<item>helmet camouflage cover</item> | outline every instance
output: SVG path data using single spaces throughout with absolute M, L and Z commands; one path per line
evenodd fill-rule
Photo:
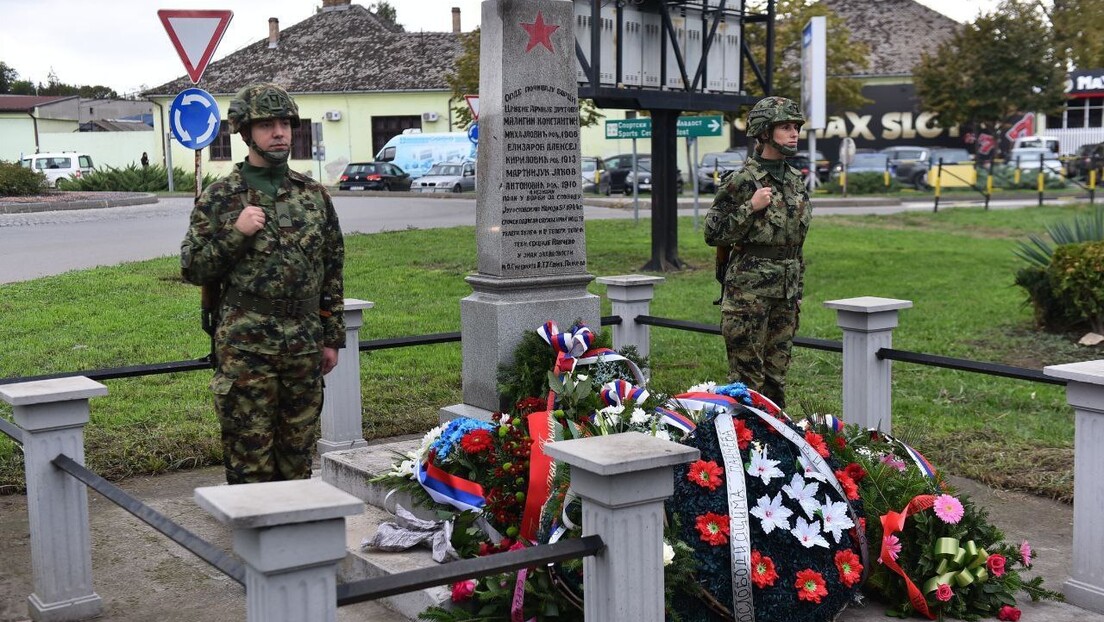
M 788 122 L 793 122 L 803 125 L 805 120 L 796 102 L 787 98 L 775 96 L 762 98 L 749 112 L 747 123 L 746 135 L 750 137 L 757 137 L 768 131 L 777 124 Z
M 247 86 L 238 92 L 231 101 L 227 113 L 228 129 L 230 134 L 236 134 L 253 121 L 278 118 L 290 120 L 293 127 L 298 127 L 300 123 L 298 107 L 286 90 L 278 85 L 271 83 L 259 83 Z

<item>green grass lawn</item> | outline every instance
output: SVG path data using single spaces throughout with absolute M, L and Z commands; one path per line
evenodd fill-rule
M 1070 219 L 1088 206 L 1002 210 L 958 209 L 887 216 L 817 216 L 806 245 L 807 275 L 799 336 L 841 339 L 834 312 L 823 307 L 823 301 L 867 295 L 912 300 L 915 307 L 901 312 L 894 348 L 1029 367 L 1100 358 L 1099 350 L 1076 346 L 1070 336 L 1037 333 L 1013 276 L 1020 262 L 1011 252 L 1016 242 L 1054 221 Z M 5 347 L 0 363 L 0 378 L 190 359 L 205 355 L 209 343 L 199 327 L 198 289 L 179 281 L 177 259 L 169 257 L 0 286 L 0 317 Z M 901 363 L 894 363 L 893 429 L 945 471 L 1064 500 L 1072 499 L 1073 416 L 1060 387 Z M 463 278 L 475 269 L 474 230 L 468 227 L 432 231 L 407 230 L 347 238 L 346 295 L 376 303 L 365 315 L 362 340 L 459 330 L 459 300 L 471 292 Z M 86 458 L 92 469 L 111 479 L 219 463 L 218 428 L 207 389 L 208 371 L 106 381 L 110 395 L 92 400 L 92 421 L 86 431 Z M 422 432 L 435 424 L 438 408 L 461 401 L 461 347 L 454 343 L 370 352 L 361 355 L 365 437 L 372 438 Z M 712 250 L 686 217 L 679 222 L 680 254 L 688 269 L 665 275 L 652 307 L 653 315 L 707 323 L 719 322 Z M 726 365 L 721 337 L 657 328 L 652 331 L 653 388 L 678 393 L 697 381 L 725 379 Z M 650 222 L 596 221 L 587 223 L 588 270 L 596 276 L 636 273 L 650 257 Z M 839 354 L 797 348 L 788 381 L 792 413 L 841 412 L 841 360 Z M 15 492 L 22 487 L 22 457 L 15 445 L 0 434 L 0 492 Z M 604 286 L 591 284 L 591 292 L 604 294 Z M 608 301 L 603 300 L 602 315 L 611 314 Z M 10 408 L 0 405 L 0 414 L 10 417 Z

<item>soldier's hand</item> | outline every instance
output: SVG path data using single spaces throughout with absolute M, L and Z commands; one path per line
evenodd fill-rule
M 265 221 L 265 215 L 263 210 L 257 206 L 249 205 L 243 209 L 235 222 L 234 227 L 247 237 L 252 236 L 264 227 Z
M 322 357 L 321 370 L 323 375 L 328 374 L 336 365 L 338 361 L 338 349 L 327 347 L 322 347 Z
M 772 189 L 769 185 L 758 189 L 752 196 L 751 201 L 752 212 L 757 212 L 763 210 L 770 204 L 772 197 Z

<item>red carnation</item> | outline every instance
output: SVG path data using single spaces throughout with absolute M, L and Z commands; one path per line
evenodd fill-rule
M 723 478 L 723 470 L 715 462 L 699 460 L 691 464 L 687 477 L 690 481 L 710 490 L 711 491 L 715 490 L 722 482 Z
M 805 439 L 808 444 L 814 448 L 821 457 L 829 457 L 830 453 L 822 435 L 816 433 L 811 431 L 805 431 Z
M 471 454 L 480 453 L 491 449 L 493 445 L 493 438 L 489 430 L 480 428 L 472 430 L 464 435 L 461 439 L 460 444 L 464 452 Z
M 1011 622 L 1018 622 L 1021 616 L 1021 612 L 1018 608 L 1006 605 L 1003 605 L 999 611 L 997 617 L 999 620 Z
M 729 531 L 729 517 L 710 512 L 697 517 L 696 522 L 696 526 L 700 534 L 701 540 L 706 542 L 713 546 L 718 546 L 727 543 Z
M 840 581 L 845 587 L 850 587 L 860 580 L 863 567 L 858 556 L 852 550 L 841 550 L 835 554 L 834 560 L 840 575 Z
M 820 603 L 823 596 L 828 595 L 823 576 L 810 568 L 797 572 L 795 586 L 797 589 L 799 600 L 810 601 L 814 603 Z
M 517 402 L 516 409 L 521 415 L 525 415 L 545 409 L 546 401 L 533 397 L 528 397 Z
M 735 423 L 735 428 L 738 444 L 738 448 L 741 450 L 746 450 L 753 438 L 752 431 L 745 425 L 744 421 L 738 419 Z
M 859 463 L 852 462 L 845 468 L 845 472 L 850 476 L 855 483 L 861 482 L 868 474 L 864 468 Z
M 851 500 L 858 500 L 859 498 L 858 488 L 854 480 L 843 470 L 836 470 L 834 473 L 847 498 Z
M 753 550 L 751 557 L 752 581 L 757 587 L 762 588 L 772 586 L 778 578 L 773 561 L 768 557 L 762 556 L 760 552 Z

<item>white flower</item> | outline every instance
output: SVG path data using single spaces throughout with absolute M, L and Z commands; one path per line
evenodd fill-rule
M 828 549 L 829 544 L 825 538 L 821 535 L 821 531 L 816 520 L 811 524 L 806 522 L 803 518 L 798 517 L 794 527 L 791 532 L 802 544 L 805 548 L 810 548 L 814 546 L 821 546 Z
M 630 418 L 630 422 L 633 424 L 641 425 L 645 424 L 649 421 L 649 417 L 642 408 L 634 408 L 631 414 Z
M 810 518 L 814 518 L 815 512 L 820 506 L 818 502 L 813 498 L 819 487 L 816 482 L 808 483 L 799 473 L 795 473 L 790 484 L 785 485 L 782 489 L 790 499 L 799 503 L 806 515 Z
M 752 508 L 749 513 L 761 520 L 763 532 L 769 534 L 777 527 L 784 530 L 790 530 L 789 519 L 793 512 L 782 505 L 782 496 L 780 492 L 772 500 L 768 494 L 759 498 L 756 507 Z
M 707 381 L 707 382 L 696 384 L 690 387 L 687 391 L 691 393 L 696 392 L 707 392 L 712 393 L 716 386 L 717 386 L 716 382 L 711 381 Z
M 662 557 L 663 561 L 663 566 L 667 566 L 673 562 L 675 556 L 675 552 L 673 547 L 665 541 L 663 543 Z
M 841 501 L 839 502 L 830 502 L 820 505 L 818 509 L 822 519 L 824 532 L 832 534 L 836 542 L 840 542 L 841 534 L 843 530 L 854 527 L 854 523 L 847 513 L 847 504 Z
M 803 419 L 794 424 L 803 431 L 807 431 L 811 425 L 807 419 Z
M 798 458 L 798 463 L 804 477 L 826 482 L 827 480 L 826 476 L 821 473 L 808 461 L 804 457 L 799 455 Z
M 655 437 L 662 440 L 671 440 L 669 432 L 665 429 L 657 429 L 654 433 Z
M 420 446 L 415 455 L 414 458 L 420 460 L 425 459 L 429 453 L 430 445 L 439 438 L 443 428 L 442 426 L 437 426 L 427 432 L 422 438 Z
M 397 465 L 393 465 L 391 474 L 396 476 L 413 478 L 414 474 L 414 468 L 415 462 L 411 459 L 406 459 Z
M 751 454 L 751 460 L 747 468 L 747 473 L 754 477 L 761 477 L 763 484 L 769 484 L 770 480 L 776 477 L 781 477 L 785 474 L 777 467 L 779 461 L 769 459 L 765 448 L 761 450 L 755 449 Z

